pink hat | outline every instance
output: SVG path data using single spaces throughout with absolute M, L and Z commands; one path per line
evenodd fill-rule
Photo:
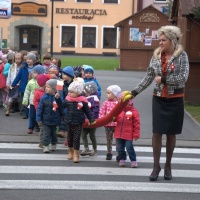
M 44 74 L 39 74 L 37 77 L 37 82 L 40 87 L 44 86 L 49 79 L 49 77 Z

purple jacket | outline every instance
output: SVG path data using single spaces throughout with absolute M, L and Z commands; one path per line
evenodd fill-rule
M 92 95 L 87 97 L 88 103 L 89 108 L 91 109 L 92 115 L 94 119 L 98 119 L 100 107 L 100 103 L 99 99 L 97 95 Z

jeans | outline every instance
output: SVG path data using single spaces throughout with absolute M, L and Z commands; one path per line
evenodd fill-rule
M 136 155 L 133 145 L 132 140 L 128 140 L 117 138 L 117 142 L 118 146 L 117 151 L 118 149 L 118 156 L 119 160 L 126 160 L 126 155 L 125 146 L 128 153 L 129 157 L 131 161 L 136 161 Z
M 51 142 L 52 145 L 56 145 L 58 141 L 56 131 L 56 127 L 58 126 L 54 125 L 42 125 L 43 127 L 42 142 L 42 143 L 44 146 L 48 146 Z
M 28 129 L 32 129 L 33 130 L 37 122 L 36 121 L 36 111 L 34 105 L 30 105 L 29 111 L 28 122 Z

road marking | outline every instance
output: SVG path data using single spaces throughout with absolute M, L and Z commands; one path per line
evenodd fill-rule
M 0 149 L 8 148 L 11 149 L 41 149 L 38 146 L 38 144 L 19 143 L 0 143 Z M 200 154 L 200 149 L 198 148 L 175 148 L 174 153 L 178 153 L 193 154 Z M 152 152 L 152 147 L 148 147 L 134 146 L 136 152 Z M 102 151 L 106 151 L 107 149 L 106 145 L 98 145 L 98 150 Z M 67 147 L 61 144 L 58 144 L 57 147 L 57 149 L 66 149 L 67 151 Z M 162 149 L 162 152 L 166 152 L 166 148 L 164 146 Z M 82 149 L 84 148 L 82 144 L 80 147 L 80 149 Z M 115 148 L 114 146 L 113 149 Z
M 0 160 L 60 160 L 64 161 L 67 160 L 67 154 L 58 154 L 54 153 L 44 154 L 32 154 L 14 153 L 0 153 Z M 172 163 L 175 164 L 182 164 L 191 165 L 191 163 L 194 165 L 200 165 L 200 158 L 179 158 L 175 157 L 173 158 L 172 159 Z M 96 156 L 80 156 L 80 161 L 98 161 L 103 162 L 101 161 L 110 162 L 116 162 L 115 156 L 112 157 L 114 158 L 110 161 L 108 161 L 104 158 L 107 157 L 103 155 L 100 155 Z M 153 157 L 137 156 L 137 160 L 138 162 L 147 163 L 153 163 Z M 166 162 L 166 158 L 165 157 L 161 157 L 160 159 L 160 163 L 164 163 Z
M 152 169 L 144 168 L 130 168 L 130 164 L 129 166 L 128 164 L 126 168 L 122 168 L 116 167 L 118 168 L 104 167 L 73 167 L 65 166 L 67 167 L 49 166 L 0 166 L 0 174 L 5 174 L 9 173 L 10 174 L 61 174 L 90 175 L 107 175 L 128 176 L 147 176 L 151 173 Z M 196 178 L 200 178 L 200 171 L 198 170 L 175 170 L 174 168 L 173 173 L 173 177 L 179 177 Z M 160 176 L 164 176 L 164 170 L 160 171 Z
M 0 180 L 0 189 L 54 189 L 67 190 L 65 189 L 72 190 L 84 190 L 113 191 L 131 191 L 160 192 L 193 193 L 199 193 L 200 191 L 200 185 L 198 184 L 184 184 L 162 183 L 156 183 L 150 182 L 152 183 L 136 182 L 121 182 L 99 181 L 66 181 L 32 180 Z

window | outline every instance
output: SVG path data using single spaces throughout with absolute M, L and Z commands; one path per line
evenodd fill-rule
M 83 27 L 82 43 L 82 47 L 89 48 L 95 48 L 96 46 L 96 28 L 92 27 Z
M 62 29 L 62 42 L 61 46 L 64 47 L 75 47 L 75 27 L 71 26 L 63 26 Z
M 103 48 L 116 48 L 116 44 L 117 32 L 117 28 L 104 28 L 103 37 Z
M 118 4 L 119 0 L 104 0 L 104 3 L 114 3 Z
M 87 2 L 91 3 L 91 0 L 76 0 L 76 2 Z

